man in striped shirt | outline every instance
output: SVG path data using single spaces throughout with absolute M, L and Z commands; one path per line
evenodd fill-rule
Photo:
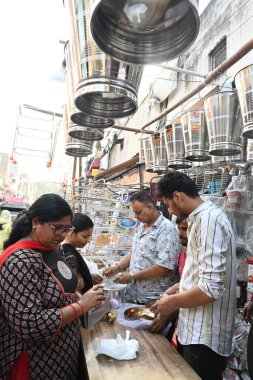
M 172 295 L 164 294 L 160 300 L 152 307 L 162 319 L 179 307 L 178 339 L 181 344 L 184 358 L 200 376 L 203 380 L 222 380 L 222 372 L 226 366 L 226 359 L 232 352 L 232 337 L 234 325 L 236 302 L 236 277 L 235 240 L 231 226 L 225 214 L 210 201 L 205 202 L 199 197 L 195 183 L 185 174 L 173 171 L 166 174 L 158 183 L 158 190 L 170 212 L 181 218 L 188 218 L 188 235 L 187 256 L 180 283 L 179 293 Z

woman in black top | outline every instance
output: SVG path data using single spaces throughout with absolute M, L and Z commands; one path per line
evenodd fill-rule
M 82 294 L 91 288 L 93 284 L 97 284 L 102 281 L 102 277 L 97 274 L 91 274 L 89 270 L 87 265 L 81 255 L 76 248 L 82 248 L 89 242 L 92 235 L 94 225 L 91 219 L 87 215 L 80 213 L 75 213 L 71 223 L 76 228 L 68 234 L 66 236 L 61 246 L 63 255 L 65 259 L 72 269 L 76 274 L 78 278 L 78 291 Z

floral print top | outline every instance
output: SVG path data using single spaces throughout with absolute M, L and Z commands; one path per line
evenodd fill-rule
M 157 299 L 166 289 L 176 283 L 178 279 L 175 273 L 180 246 L 178 229 L 173 223 L 161 214 L 157 221 L 149 229 L 145 229 L 145 226 L 142 222 L 137 229 L 133 240 L 131 261 L 130 262 L 129 271 L 134 273 L 147 268 L 155 264 L 171 270 L 169 273 L 160 277 L 150 280 L 144 280 L 138 281 L 128 284 L 127 293 L 135 302 L 141 303 L 145 303 L 153 299 Z

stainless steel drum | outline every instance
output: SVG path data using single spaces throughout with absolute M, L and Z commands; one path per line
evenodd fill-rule
M 180 118 L 183 129 L 184 142 L 185 148 L 185 158 L 191 161 L 207 161 L 211 158 L 208 152 L 208 135 L 206 122 L 204 110 L 200 109 L 196 110 L 188 111 L 182 114 Z
M 235 81 L 236 89 L 239 100 L 243 121 L 243 136 L 252 139 L 253 137 L 253 65 L 251 65 L 246 67 L 237 73 L 235 77 Z
M 191 167 L 191 162 L 185 159 L 185 150 L 184 145 L 182 125 L 179 123 L 175 124 L 169 124 L 165 126 L 163 133 L 164 133 L 166 148 L 168 163 L 168 167 L 176 169 L 186 169 Z
M 70 156 L 77 157 L 85 157 L 91 154 L 92 152 L 93 142 L 89 141 L 83 141 L 74 139 L 70 137 L 65 147 L 65 154 Z
M 102 140 L 104 136 L 104 134 L 103 130 L 92 128 L 85 127 L 78 125 L 74 124 L 70 124 L 68 128 L 68 134 L 72 137 L 79 140 L 91 141 L 95 141 Z
M 247 145 L 246 154 L 247 161 L 248 161 L 252 162 L 253 160 L 253 142 L 251 139 L 247 141 Z
M 241 137 L 242 131 L 242 119 L 238 99 L 234 91 L 225 91 L 213 94 L 207 97 L 204 101 L 205 113 L 209 138 L 209 154 L 217 156 L 233 156 L 241 153 L 243 149 Z
M 154 151 L 153 142 L 153 136 L 150 136 L 143 139 L 144 154 L 145 158 L 145 168 L 147 172 L 154 172 L 154 163 L 153 156 L 154 158 L 153 149 Z
M 91 31 L 95 41 L 102 51 L 121 61 L 136 64 L 153 64 L 170 60 L 178 56 L 188 49 L 197 37 L 199 29 L 198 0 L 143 0 L 139 1 L 133 0 L 118 1 L 112 0 L 96 0 L 93 7 L 91 21 Z
M 94 128 L 106 128 L 111 127 L 115 124 L 113 119 L 109 119 L 94 117 L 82 112 L 74 106 L 74 97 L 75 91 L 76 77 L 73 63 L 74 59 L 73 47 L 69 41 L 65 45 L 65 57 L 66 63 L 65 76 L 66 86 L 67 84 L 68 102 L 69 116 L 71 120 L 74 124 L 78 124 L 85 127 Z
M 166 150 L 165 141 L 165 137 L 163 132 L 157 132 L 151 137 L 153 140 L 153 151 L 152 149 L 154 167 L 154 171 L 158 173 L 163 173 L 168 171 L 168 163 Z
M 142 135 L 139 139 L 139 162 L 140 164 L 144 164 L 145 162 L 144 146 L 144 138 Z
M 93 128 L 104 129 L 106 128 L 113 127 L 114 124 L 114 120 L 112 119 L 103 118 L 91 116 L 82 112 L 76 107 L 72 107 L 72 108 L 70 116 L 71 120 L 74 124 L 78 124 L 84 127 Z
M 83 112 L 96 117 L 111 118 L 119 118 L 129 116 L 136 112 L 138 106 L 137 97 L 138 90 L 143 70 L 142 66 L 131 66 L 122 62 L 115 61 L 112 57 L 104 54 L 95 43 L 90 32 L 90 21 L 92 0 L 68 0 L 71 23 L 71 30 L 74 49 L 74 54 L 75 60 L 74 64 L 76 72 L 77 82 L 75 98 L 75 105 Z

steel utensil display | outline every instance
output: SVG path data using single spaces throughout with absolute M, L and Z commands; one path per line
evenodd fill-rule
M 242 131 L 242 119 L 238 99 L 234 91 L 222 91 L 208 96 L 204 101 L 205 113 L 207 124 L 209 139 L 209 154 L 217 156 L 233 156 L 241 153 L 243 149 L 241 137 Z
M 199 28 L 198 4 L 198 0 L 143 0 L 139 1 L 133 0 L 118 1 L 108 0 L 96 0 L 92 9 L 91 26 L 91 31 L 95 41 L 102 51 L 121 61 L 136 64 L 153 64 L 170 60 L 178 56 L 188 49 L 197 37 Z

